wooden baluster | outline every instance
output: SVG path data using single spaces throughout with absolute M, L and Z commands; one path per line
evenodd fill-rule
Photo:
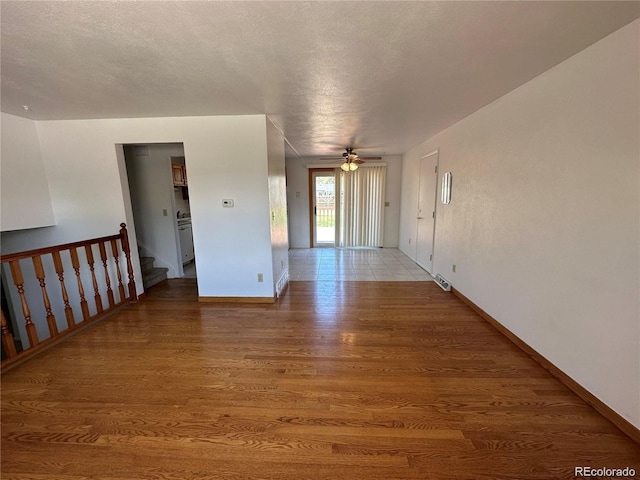
M 132 263 L 131 261 L 130 250 L 128 235 L 125 222 L 120 224 L 121 228 L 120 233 L 122 241 L 122 247 L 125 254 L 126 259 L 128 276 L 129 280 L 128 286 L 129 292 L 129 299 L 132 301 L 137 301 L 137 296 Z
M 61 290 L 63 301 L 65 306 L 64 308 L 67 324 L 69 329 L 75 326 L 75 321 L 73 311 L 70 304 L 66 288 L 64 281 L 64 270 L 59 250 L 52 253 L 55 270 L 58 276 L 59 281 L 61 286 Z
M 107 256 L 105 244 L 104 242 L 99 242 L 99 249 L 102 262 L 104 270 L 106 284 L 107 288 L 107 292 L 109 307 L 113 307 L 115 304 L 114 295 L 111 286 L 110 278 L 107 266 Z
M 117 239 L 112 239 L 111 242 L 112 252 L 115 262 L 116 270 L 117 274 L 119 297 L 119 302 L 122 302 L 125 298 L 125 290 L 123 285 L 121 272 L 119 264 L 119 252 L 117 243 Z
M 80 303 L 83 316 L 83 321 L 89 320 L 90 316 L 87 302 L 85 296 L 80 274 L 80 270 L 78 256 L 76 248 L 70 249 L 70 254 L 73 268 L 77 279 L 79 295 L 80 295 Z
M 14 341 L 13 336 L 10 330 L 5 316 L 3 310 L 1 313 L 1 321 L 0 325 L 1 327 L 2 345 L 6 354 L 7 358 L 16 357 L 17 353 Z
M 100 294 L 99 292 L 99 288 L 95 273 L 94 264 L 94 260 L 92 248 L 92 245 L 86 245 L 85 249 L 87 261 L 90 269 L 94 291 L 94 297 L 96 305 L 97 311 L 99 313 L 103 312 L 103 307 Z
M 46 289 L 45 274 L 40 254 L 31 258 L 34 266 L 36 278 L 38 279 L 42 292 L 43 301 L 46 312 L 46 318 L 51 338 L 58 336 L 58 331 L 55 317 L 52 311 L 50 301 Z
M 36 328 L 31 319 L 30 311 L 24 293 L 24 282 L 20 265 L 19 260 L 9 261 L 13 281 L 18 291 L 20 297 L 22 309 L 25 320 L 25 324 L 30 346 L 31 347 L 38 345 L 39 341 Z

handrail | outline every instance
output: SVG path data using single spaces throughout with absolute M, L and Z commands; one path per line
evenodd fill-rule
M 93 244 L 110 241 L 114 239 L 120 239 L 122 235 L 118 234 L 116 235 L 106 236 L 87 240 L 58 245 L 14 253 L 10 254 L 0 255 L 0 262 L 5 263 L 10 261 L 23 259 L 39 255 L 43 255 L 55 252 L 56 251 L 69 250 L 73 248 L 83 247 L 88 244 Z
M 92 323 L 123 304 L 137 300 L 135 281 L 126 226 L 123 222 L 118 234 L 9 254 L 0 256 L 0 262 L 8 267 L 3 269 L 16 288 L 6 293 L 14 305 L 13 315 L 8 319 L 3 310 L 1 320 L 2 369 L 28 357 L 82 326 Z M 60 286 L 52 297 L 47 285 L 47 276 L 56 278 Z M 90 305 L 85 292 L 85 285 L 89 285 L 93 292 L 93 301 Z M 73 271 L 70 275 L 75 276 L 74 280 L 65 280 L 65 267 Z M 58 323 L 56 313 L 67 321 Z M 20 312 L 24 320 L 23 324 L 17 323 Z M 66 283 L 75 283 L 77 292 Z M 18 343 L 14 336 L 20 332 Z M 78 314 L 82 320 L 75 321 Z

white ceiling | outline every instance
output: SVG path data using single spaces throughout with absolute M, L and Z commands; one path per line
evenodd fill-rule
M 361 154 L 400 154 L 640 16 L 640 2 L 525 2 L 407 2 L 403 1 L 273 2 L 13 1 L 1 0 L 1 108 L 5 112 L 34 119 L 69 119 L 266 113 L 282 129 L 291 146 L 302 156 L 339 154 L 350 144 Z

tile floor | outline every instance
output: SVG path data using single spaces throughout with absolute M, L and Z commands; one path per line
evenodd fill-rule
M 290 280 L 296 281 L 433 281 L 432 277 L 412 260 L 398 249 L 388 248 L 316 248 L 314 249 L 290 249 L 289 254 L 289 268 Z

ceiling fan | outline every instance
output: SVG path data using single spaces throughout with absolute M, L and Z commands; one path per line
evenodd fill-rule
M 347 147 L 341 158 L 345 161 L 341 166 L 342 171 L 354 171 L 358 168 L 359 164 L 363 164 L 365 160 L 380 160 L 382 157 L 361 157 L 355 152 L 354 152 L 352 147 Z M 339 156 L 335 158 L 340 158 Z

